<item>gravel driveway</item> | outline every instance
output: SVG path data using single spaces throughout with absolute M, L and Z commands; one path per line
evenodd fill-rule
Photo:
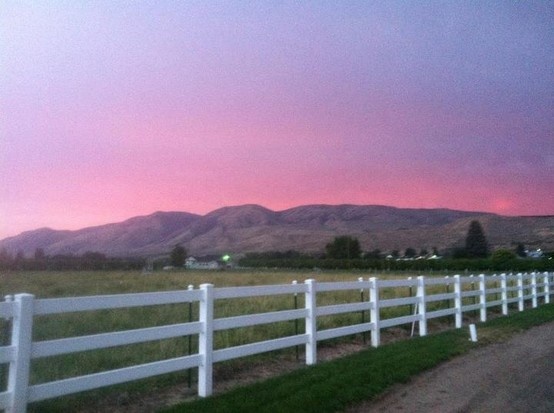
M 508 341 L 476 349 L 467 354 L 454 359 L 418 376 L 405 385 L 398 385 L 372 403 L 365 403 L 347 411 L 347 413 L 376 412 L 500 412 L 554 412 L 554 323 L 548 323 L 531 329 L 512 338 Z

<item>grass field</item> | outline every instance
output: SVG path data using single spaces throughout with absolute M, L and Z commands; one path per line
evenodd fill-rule
M 216 287 L 235 286 L 264 285 L 290 283 L 294 280 L 301 282 L 312 277 L 320 282 L 333 281 L 352 281 L 362 277 L 366 279 L 373 276 L 380 278 L 405 278 L 418 275 L 443 276 L 448 273 L 433 272 L 429 273 L 395 272 L 380 272 L 359 270 L 327 271 L 291 270 L 255 270 L 202 271 L 195 270 L 179 271 L 157 271 L 151 274 L 144 275 L 139 271 L 25 271 L 18 272 L 10 271 L 0 271 L 0 296 L 24 292 L 34 294 L 39 298 L 108 294 L 186 289 L 191 284 L 197 287 L 203 283 L 213 283 Z
M 25 272 L 0 274 L 0 295 L 28 292 L 39 298 L 63 297 L 178 290 L 192 285 L 196 288 L 202 283 L 212 283 L 217 287 L 232 286 L 286 284 L 296 280 L 300 283 L 309 278 L 315 278 L 318 282 L 339 281 L 354 281 L 361 277 L 377 276 L 381 278 L 406 278 L 406 274 L 389 274 L 383 275 L 354 271 L 321 272 L 299 271 L 228 271 L 224 272 L 192 271 L 158 272 L 147 275 L 136 272 L 115 271 L 111 272 L 94 271 L 88 272 Z M 185 322 L 198 319 L 198 305 L 180 304 L 35 317 L 33 340 L 38 341 Z M 196 353 L 197 337 L 172 339 L 34 360 L 31 369 L 31 383 L 38 383 L 181 356 L 189 352 Z M 214 336 L 214 345 L 216 349 L 292 335 L 304 329 L 303 320 L 291 321 L 216 332 Z M 175 374 L 67 397 L 37 404 L 36 411 L 54 411 L 74 409 L 75 405 L 116 392 L 138 392 L 187 380 L 187 374 Z M 215 314 L 216 318 L 289 309 L 304 306 L 303 295 L 292 296 L 259 297 L 244 299 L 220 300 L 216 302 Z M 318 305 L 323 305 L 367 300 L 367 290 L 364 297 L 357 291 L 318 293 Z M 318 318 L 318 329 L 358 323 L 369 318 L 367 314 L 349 313 L 340 315 Z M 410 314 L 412 310 L 409 306 L 384 309 L 381 315 L 382 319 Z M 381 298 L 407 296 L 412 292 L 408 289 L 391 289 L 381 291 Z M 361 340 L 360 335 L 339 340 Z M 433 320 L 429 327 L 432 331 L 434 323 L 445 322 Z M 5 343 L 5 328 L 0 328 L 4 337 L 0 337 Z M 333 346 L 333 341 L 319 344 Z M 435 306 L 448 305 L 439 301 Z M 268 354 L 254 357 L 273 357 Z M 240 363 L 249 363 L 246 357 Z
M 416 338 L 408 341 L 400 341 L 374 349 L 370 349 L 339 359 L 309 367 L 284 375 L 251 385 L 238 388 L 218 396 L 183 404 L 164 411 L 167 413 L 212 413 L 217 412 L 266 413 L 293 413 L 297 412 L 310 413 L 328 413 L 339 412 L 358 403 L 373 399 L 394 384 L 406 382 L 409 378 L 440 363 L 466 352 L 477 345 L 485 345 L 507 339 L 517 332 L 544 323 L 554 321 L 554 304 L 548 304 L 535 309 L 492 320 L 479 326 L 480 344 L 468 342 L 467 330 L 452 330 L 430 336 Z
M 259 271 L 181 271 L 157 272 L 145 275 L 138 271 L 26 272 L 4 272 L 0 274 L 0 296 L 21 293 L 33 294 L 38 298 L 49 298 L 162 291 L 187 289 L 190 284 L 195 288 L 204 283 L 212 283 L 217 287 L 286 284 L 296 280 L 300 283 L 309 278 L 314 278 L 321 282 L 330 281 L 352 281 L 361 276 L 367 278 L 370 274 L 353 272 Z M 33 341 L 38 341 L 185 322 L 198 319 L 198 305 L 179 304 L 34 317 Z M 171 339 L 33 360 L 31 368 L 31 383 L 36 384 L 86 374 L 176 357 L 197 351 L 197 336 Z M 41 411 L 79 410 L 76 406 L 89 403 L 100 397 L 108 397 L 112 394 L 140 392 L 145 390 L 189 381 L 188 374 L 174 374 L 38 403 L 31 407 L 30 411 Z M 215 348 L 221 348 L 295 334 L 297 327 L 301 332 L 304 327 L 301 319 L 298 324 L 285 322 L 217 332 L 214 337 Z M 299 295 L 296 299 L 292 296 L 259 297 L 249 299 L 217 300 L 215 311 L 216 317 L 290 309 L 304 305 L 303 296 Z M 350 322 L 353 316 L 358 323 L 360 315 L 346 315 L 320 319 L 320 326 L 338 325 Z M 348 297 L 343 293 L 321 295 L 320 299 L 329 303 L 360 299 L 359 292 Z M 0 319 L 0 340 L 5 343 L 8 338 L 6 332 L 6 323 Z

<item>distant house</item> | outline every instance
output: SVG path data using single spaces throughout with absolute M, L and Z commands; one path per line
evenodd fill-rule
M 221 267 L 218 261 L 214 260 L 204 261 L 200 261 L 198 260 L 194 257 L 190 257 L 185 260 L 185 267 L 188 269 L 214 270 L 220 269 Z
M 434 260 L 441 259 L 442 257 L 435 254 L 432 255 L 426 259 L 430 260 Z
M 540 249 L 536 249 L 538 250 L 532 251 L 526 250 L 525 252 L 527 257 L 532 258 L 542 258 L 544 255 L 542 250 Z

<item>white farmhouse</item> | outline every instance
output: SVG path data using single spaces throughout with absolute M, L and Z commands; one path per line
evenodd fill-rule
M 216 270 L 220 268 L 220 264 L 216 261 L 215 260 L 207 261 L 199 261 L 195 258 L 194 257 L 190 257 L 185 260 L 185 267 L 188 269 L 195 269 L 212 270 Z

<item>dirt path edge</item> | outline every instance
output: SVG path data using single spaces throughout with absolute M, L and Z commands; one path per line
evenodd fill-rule
M 396 385 L 376 400 L 357 405 L 344 413 L 401 412 L 489 412 L 493 411 L 512 412 L 554 412 L 554 321 L 518 334 L 504 342 L 478 347 L 466 354 L 444 363 L 415 377 L 408 384 Z

